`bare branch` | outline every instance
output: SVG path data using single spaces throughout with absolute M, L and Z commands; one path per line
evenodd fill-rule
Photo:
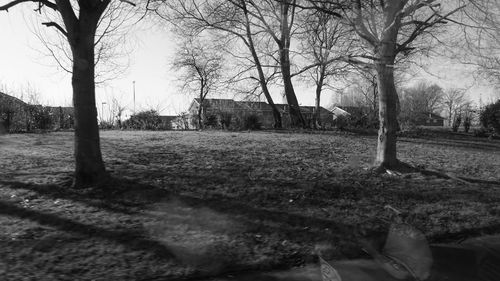
M 44 25 L 48 27 L 54 27 L 60 31 L 65 37 L 68 37 L 68 34 L 64 28 L 57 23 L 55 22 L 45 22 L 41 24 Z

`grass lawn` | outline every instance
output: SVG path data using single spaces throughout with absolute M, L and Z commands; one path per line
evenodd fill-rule
M 385 205 L 389 204 L 408 213 L 409 221 L 421 229 L 432 242 L 454 241 L 485 233 L 500 233 L 500 186 L 492 183 L 471 184 L 415 174 L 399 177 L 372 174 L 368 169 L 375 155 L 376 137 L 341 133 L 320 134 L 260 132 L 147 132 L 105 131 L 100 134 L 104 160 L 114 179 L 100 188 L 71 189 L 73 134 L 68 132 L 44 134 L 7 135 L 0 138 L 0 275 L 2 280 L 186 280 L 230 272 L 289 267 L 315 262 L 315 246 L 320 244 L 328 248 L 329 258 L 354 258 L 363 255 L 354 235 L 378 236 L 387 228 Z M 431 135 L 427 137 L 399 139 L 399 158 L 405 162 L 454 175 L 493 181 L 500 181 L 500 141 L 460 136 Z

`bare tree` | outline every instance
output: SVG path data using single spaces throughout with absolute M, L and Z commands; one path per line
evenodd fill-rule
M 236 39 L 237 42 L 241 43 L 248 54 L 242 55 L 226 48 L 220 49 L 238 60 L 251 63 L 250 67 L 244 63 L 240 70 L 234 71 L 236 73 L 232 79 L 234 83 L 245 81 L 242 84 L 249 85 L 248 80 L 255 81 L 258 83 L 258 87 L 250 87 L 250 90 L 244 90 L 245 93 L 252 95 L 260 88 L 273 112 L 274 124 L 275 128 L 282 128 L 281 115 L 273 100 L 268 87 L 268 83 L 274 76 L 274 71 L 267 75 L 262 56 L 259 52 L 256 41 L 258 41 L 257 34 L 254 30 L 256 27 L 252 21 L 248 9 L 246 1 L 239 0 L 234 2 L 218 0 L 171 0 L 173 1 L 158 1 L 150 8 L 163 18 L 176 25 L 178 33 L 187 34 L 198 34 L 206 30 L 215 31 L 228 37 Z M 251 73 L 254 69 L 256 73 Z
M 320 121 L 320 108 L 321 96 L 323 89 L 331 86 L 330 82 L 334 77 L 338 78 L 346 73 L 349 65 L 344 59 L 349 53 L 352 46 L 352 39 L 346 27 L 339 18 L 333 15 L 315 11 L 306 14 L 299 22 L 303 27 L 303 32 L 299 37 L 301 40 L 301 52 L 309 65 L 306 66 L 297 73 L 292 76 L 299 74 L 305 71 L 316 86 L 315 95 L 315 109 L 313 117 L 313 125 L 316 129 L 321 126 Z M 326 9 L 332 6 L 325 3 L 321 5 Z
M 353 0 L 341 2 L 345 5 L 341 15 L 346 23 L 350 25 L 369 51 L 359 60 L 358 64 L 373 68 L 377 75 L 377 82 L 379 97 L 379 133 L 375 165 L 380 172 L 389 169 L 401 169 L 407 166 L 402 164 L 397 158 L 396 139 L 398 107 L 398 98 L 394 76 L 398 56 L 405 56 L 422 49 L 430 44 L 421 39 L 433 40 L 434 33 L 438 27 L 446 23 L 447 19 L 462 8 L 455 6 L 447 8 L 441 3 L 445 1 L 429 0 L 401 0 L 369 1 Z M 309 0 L 315 7 L 323 1 Z M 332 11 L 321 10 L 325 12 L 339 15 L 338 10 Z
M 412 127 L 425 121 L 431 113 L 436 113 L 440 110 L 443 97 L 443 90 L 437 84 L 430 84 L 424 81 L 422 81 L 411 87 L 407 88 L 400 92 L 399 96 L 401 112 L 399 119 L 403 124 Z
M 185 71 L 179 79 L 183 84 L 183 88 L 189 90 L 194 90 L 198 92 L 199 107 L 198 108 L 198 122 L 199 128 L 203 128 L 202 116 L 204 108 L 204 103 L 207 96 L 219 87 L 221 80 L 223 65 L 223 59 L 221 54 L 216 51 L 214 47 L 211 47 L 205 42 L 198 40 L 189 39 L 189 40 L 184 41 L 173 64 L 173 68 Z
M 284 87 L 284 91 L 289 108 L 291 126 L 296 127 L 306 127 L 306 122 L 301 112 L 292 81 L 291 63 L 290 56 L 290 50 L 295 23 L 296 9 L 297 9 L 296 0 L 282 0 L 278 1 L 272 0 L 252 1 L 254 0 L 228 0 L 236 6 L 244 9 L 251 19 L 252 25 L 259 28 L 256 32 L 260 33 L 265 32 L 270 36 L 270 40 L 275 42 L 277 49 L 277 55 Z
M 457 36 L 457 39 L 450 48 L 455 54 L 459 61 L 466 64 L 475 66 L 478 74 L 487 79 L 495 85 L 500 86 L 500 2 L 496 0 L 459 0 L 462 4 L 466 5 L 461 14 L 460 22 L 463 34 L 463 36 Z
M 17 5 L 30 2 L 35 3 L 36 7 L 35 11 L 39 12 L 46 8 L 55 13 L 51 21 L 43 23 L 46 27 L 53 27 L 62 34 L 70 46 L 72 63 L 71 70 L 72 75 L 73 99 L 75 114 L 75 156 L 76 164 L 74 185 L 78 186 L 98 183 L 106 179 L 107 175 L 101 153 L 95 96 L 95 70 L 96 54 L 95 50 L 98 26 L 112 0 L 91 0 L 81 1 L 59 0 L 52 1 L 48 0 L 17 0 L 7 2 L 0 6 L 0 11 L 7 11 Z M 120 2 L 133 3 L 123 0 Z
M 466 95 L 465 90 L 456 88 L 451 88 L 444 91 L 444 93 L 441 102 L 448 121 L 448 125 L 451 126 L 453 122 L 460 113 L 462 109 L 468 102 Z

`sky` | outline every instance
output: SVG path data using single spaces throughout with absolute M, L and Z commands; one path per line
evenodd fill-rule
M 177 73 L 171 69 L 171 63 L 175 56 L 176 46 L 174 36 L 165 29 L 148 27 L 134 28 L 131 32 L 131 39 L 134 47 L 129 56 L 129 66 L 122 76 L 96 88 L 96 101 L 99 114 L 107 115 L 112 98 L 118 99 L 120 103 L 128 108 L 125 117 L 131 114 L 134 108 L 133 95 L 133 81 L 135 81 L 135 91 L 136 97 L 135 106 L 136 110 L 157 109 L 164 115 L 175 115 L 187 110 L 190 103 L 194 96 L 181 91 Z M 19 96 L 21 88 L 28 84 L 37 89 L 40 94 L 40 100 L 44 105 L 59 106 L 71 106 L 72 101 L 71 76 L 58 68 L 52 59 L 43 55 L 44 47 L 29 28 L 34 24 L 29 20 L 33 13 L 29 6 L 21 9 L 12 9 L 7 13 L 0 13 L 0 65 L 0 85 L 11 94 Z M 491 102 L 495 95 L 496 91 L 482 82 L 476 82 L 464 66 L 452 64 L 443 60 L 432 60 L 429 69 L 430 74 L 422 71 L 419 75 L 415 76 L 412 82 L 425 80 L 436 83 L 445 89 L 451 87 L 467 88 L 470 97 L 477 104 Z M 303 105 L 314 105 L 314 86 L 296 82 L 295 85 L 299 103 Z M 335 99 L 335 94 L 326 92 L 322 99 L 322 105 L 326 107 Z M 277 91 L 274 96 L 276 102 L 283 102 L 281 97 Z

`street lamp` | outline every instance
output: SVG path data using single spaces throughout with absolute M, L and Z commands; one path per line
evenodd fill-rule
M 105 121 L 104 120 L 104 105 L 108 103 L 104 102 L 102 102 L 101 115 L 101 122 Z
M 136 111 L 135 102 L 135 85 L 136 81 L 133 81 L 133 110 L 134 116 Z

